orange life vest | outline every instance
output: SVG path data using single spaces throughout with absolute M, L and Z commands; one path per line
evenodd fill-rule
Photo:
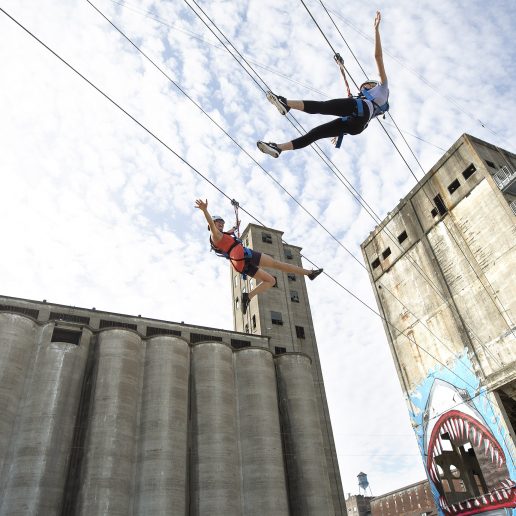
M 215 246 L 214 242 L 210 236 L 210 242 L 212 249 L 220 256 L 222 256 L 230 260 L 233 267 L 236 271 L 240 273 L 244 270 L 246 257 L 245 254 L 245 250 L 240 240 L 231 233 L 222 233 L 222 237 Z

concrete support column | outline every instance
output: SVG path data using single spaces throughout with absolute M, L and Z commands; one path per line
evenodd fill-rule
M 242 516 L 289 516 L 288 502 L 279 417 L 274 362 L 270 351 L 258 348 L 246 348 L 234 353 L 236 387 L 237 387 L 238 420 L 243 490 L 242 494 L 243 502 Z
M 335 514 L 332 502 L 328 472 L 326 466 L 322 433 L 318 414 L 310 360 L 308 356 L 292 353 L 287 353 L 275 357 L 280 405 L 281 422 L 284 439 L 287 468 L 289 479 L 289 496 L 291 513 L 297 516 L 327 516 Z
M 241 493 L 239 457 L 237 441 L 236 412 L 236 402 L 232 350 L 225 344 L 218 342 L 206 342 L 195 345 L 192 349 L 192 391 L 191 396 L 192 418 L 191 473 L 191 497 L 190 512 L 191 516 L 241 516 Z
M 3 492 L 3 486 L 7 477 L 7 471 L 3 470 L 10 465 L 5 463 L 11 444 L 11 438 L 16 417 L 21 400 L 23 389 L 30 363 L 34 360 L 38 330 L 38 324 L 30 318 L 21 315 L 10 313 L 0 313 L 0 493 Z
M 38 348 L 34 368 L 26 390 L 19 420 L 16 426 L 16 434 L 12 440 L 13 454 L 0 505 L 0 514 L 13 515 L 22 515 L 59 514 L 62 506 L 84 373 L 92 331 L 84 330 L 79 345 L 49 341 L 54 324 L 48 324 L 45 338 Z
M 98 515 L 123 516 L 132 515 L 136 456 L 136 442 L 144 356 L 144 347 L 139 336 L 130 330 L 111 329 L 100 333 L 97 341 L 95 353 L 96 362 L 92 390 L 91 402 L 80 483 L 80 489 L 75 513 L 85 516 Z
M 146 346 L 138 463 L 138 498 L 136 515 L 149 515 L 185 516 L 187 509 L 187 447 L 190 350 L 188 343 L 181 339 L 169 336 L 158 336 L 148 340 Z

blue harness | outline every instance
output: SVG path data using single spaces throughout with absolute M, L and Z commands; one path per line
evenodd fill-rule
M 342 117 L 340 117 L 343 123 L 353 118 L 361 118 L 364 114 L 363 98 L 364 98 L 372 102 L 374 109 L 371 119 L 385 113 L 385 112 L 389 110 L 389 106 L 388 102 L 380 106 L 374 102 L 373 98 L 369 91 L 364 89 L 365 90 L 361 90 L 360 95 L 354 98 L 356 105 L 356 112 L 351 115 Z M 340 148 L 342 143 L 343 137 L 346 133 L 345 134 L 344 129 L 338 136 L 336 144 L 336 148 Z M 365 129 L 368 124 L 366 124 L 364 128 Z

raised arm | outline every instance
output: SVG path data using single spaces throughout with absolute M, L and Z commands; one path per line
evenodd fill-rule
M 374 21 L 375 37 L 375 58 L 380 79 L 380 83 L 385 83 L 387 80 L 386 72 L 384 67 L 383 56 L 379 27 L 381 19 L 381 14 L 378 10 Z
M 202 199 L 196 199 L 196 208 L 200 209 L 203 213 L 209 226 L 212 236 L 213 243 L 216 244 L 222 238 L 222 234 L 217 228 L 214 223 L 211 216 L 208 211 L 208 201 L 202 201 Z

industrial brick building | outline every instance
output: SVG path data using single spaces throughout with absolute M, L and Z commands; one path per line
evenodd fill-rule
M 304 279 L 297 277 L 296 284 L 304 314 L 281 309 L 282 329 L 300 327 L 295 337 L 268 329 L 266 304 L 257 309 L 257 301 L 252 301 L 249 323 L 256 321 L 256 327 L 237 332 L 0 296 L 0 516 L 47 515 L 74 516 L 116 515 L 305 516 L 329 516 L 346 514 Z M 286 274 L 272 294 L 260 296 L 265 303 L 273 302 L 289 281 Z M 235 305 L 235 321 L 242 313 Z M 232 279 L 233 289 L 240 281 Z
M 468 135 L 463 135 L 363 243 L 362 248 L 390 346 L 439 514 L 516 514 L 516 436 L 516 155 Z
M 370 502 L 370 516 L 435 516 L 438 514 L 437 510 L 428 480 L 424 480 L 399 489 L 373 498 Z

